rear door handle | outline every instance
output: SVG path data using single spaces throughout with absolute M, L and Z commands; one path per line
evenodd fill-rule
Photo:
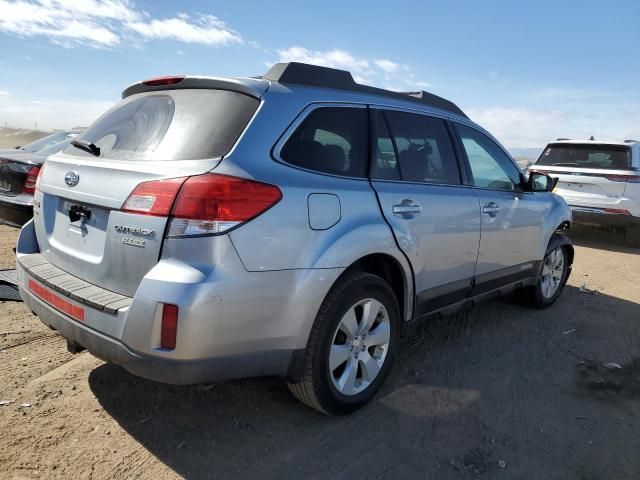
M 500 206 L 494 202 L 491 202 L 484 206 L 482 210 L 483 212 L 491 217 L 495 217 L 499 214 L 500 210 Z
M 393 205 L 392 210 L 394 214 L 400 216 L 404 218 L 411 218 L 416 216 L 421 213 L 422 207 L 418 204 L 413 203 L 411 200 L 404 199 L 400 204 Z

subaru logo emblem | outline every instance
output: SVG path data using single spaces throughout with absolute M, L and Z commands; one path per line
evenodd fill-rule
M 65 182 L 69 187 L 73 187 L 77 185 L 79 182 L 79 176 L 77 172 L 73 171 L 70 171 L 66 173 L 65 178 Z

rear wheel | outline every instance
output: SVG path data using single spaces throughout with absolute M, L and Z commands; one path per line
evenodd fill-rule
M 361 272 L 354 272 L 347 275 L 335 285 L 325 299 L 318 313 L 311 332 L 305 355 L 304 375 L 301 382 L 289 385 L 290 390 L 301 401 L 325 414 L 336 415 L 350 413 L 370 401 L 380 388 L 389 372 L 396 350 L 400 316 L 397 300 L 389 284 L 377 276 Z
M 555 302 L 562 292 L 567 281 L 570 269 L 569 256 L 569 248 L 565 245 L 555 245 L 552 241 L 543 261 L 542 269 L 535 285 L 523 289 L 521 293 L 521 298 L 526 305 L 536 308 L 546 308 Z
M 625 244 L 631 247 L 640 248 L 640 225 L 630 226 L 626 227 L 625 234 Z

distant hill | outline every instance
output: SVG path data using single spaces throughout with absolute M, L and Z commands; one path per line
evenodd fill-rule
M 522 168 L 525 168 L 536 160 L 542 151 L 543 147 L 535 147 L 533 148 L 510 148 L 509 151 L 514 158 Z
M 52 133 L 53 132 L 5 127 L 0 127 L 0 148 L 13 148 L 27 144 Z

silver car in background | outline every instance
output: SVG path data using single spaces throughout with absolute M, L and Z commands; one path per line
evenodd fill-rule
M 123 99 L 61 153 L 50 157 L 37 182 L 33 220 L 23 228 L 16 247 L 20 292 L 28 308 L 67 339 L 70 351 L 84 349 L 139 376 L 163 382 L 185 384 L 251 376 L 279 375 L 301 401 L 327 414 L 345 414 L 367 403 L 381 386 L 398 351 L 400 332 L 422 320 L 452 313 L 479 301 L 516 290 L 527 304 L 545 308 L 558 298 L 570 272 L 574 252 L 568 238 L 560 232 L 572 222 L 569 208 L 552 190 L 554 180 L 541 173 L 526 178 L 499 143 L 451 102 L 425 92 L 397 93 L 356 84 L 349 72 L 295 63 L 277 64 L 260 78 L 162 77 L 134 84 L 123 92 Z

